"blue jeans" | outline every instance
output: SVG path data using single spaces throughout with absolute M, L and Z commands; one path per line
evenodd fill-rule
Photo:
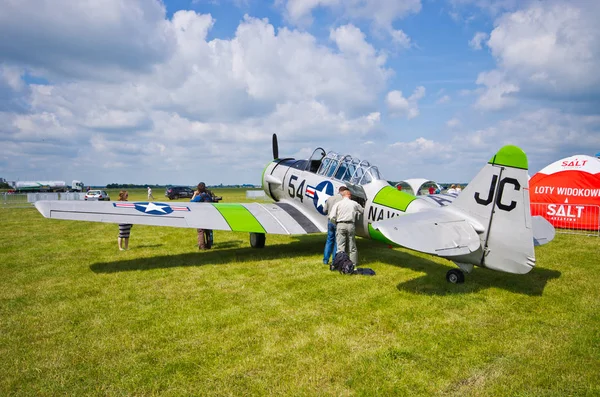
M 328 221 L 328 231 L 326 243 L 324 251 L 323 263 L 328 264 L 331 257 L 335 255 L 336 251 L 336 225 L 330 221 Z

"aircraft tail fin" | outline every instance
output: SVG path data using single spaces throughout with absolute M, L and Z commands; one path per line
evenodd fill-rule
M 452 203 L 449 207 L 458 210 L 472 219 L 481 233 L 482 251 L 479 265 L 488 268 L 505 272 L 523 274 L 529 272 L 535 265 L 534 236 L 530 206 L 528 178 L 528 162 L 525 153 L 516 146 L 509 145 L 500 149 Z M 551 239 L 549 230 L 542 234 Z

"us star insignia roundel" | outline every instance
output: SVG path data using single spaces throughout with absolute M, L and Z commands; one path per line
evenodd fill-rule
M 307 186 L 306 192 L 306 196 L 307 196 L 313 199 L 313 203 L 318 212 L 325 216 L 325 214 L 323 211 L 323 206 L 328 198 L 332 196 L 334 192 L 333 184 L 329 181 L 322 181 L 316 187 L 311 186 Z
M 114 207 L 129 208 L 133 208 L 140 212 L 147 214 L 154 215 L 166 215 L 171 213 L 175 211 L 190 211 L 189 207 L 185 206 L 174 206 L 167 204 L 162 203 L 146 202 L 137 202 L 133 203 L 125 202 L 120 203 L 113 203 Z

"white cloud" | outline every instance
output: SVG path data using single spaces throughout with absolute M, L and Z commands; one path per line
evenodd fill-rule
M 316 8 L 328 8 L 334 11 L 338 15 L 350 20 L 366 20 L 370 21 L 376 30 L 389 34 L 393 41 L 402 46 L 408 48 L 411 44 L 410 38 L 402 30 L 393 28 L 393 22 L 406 16 L 412 13 L 418 13 L 421 9 L 421 0 L 286 0 L 281 0 L 279 3 L 284 5 L 286 18 L 291 22 L 298 25 L 305 26 L 309 25 L 313 22 L 312 13 Z
M 442 104 L 450 102 L 451 98 L 449 95 L 445 95 L 441 97 L 435 102 L 438 104 Z
M 282 1 L 278 3 L 285 3 L 285 12 L 288 19 L 299 25 L 309 25 L 313 23 L 312 12 L 313 9 L 319 7 L 325 7 L 340 6 L 340 0 L 289 0 L 286 2 Z
M 512 11 L 523 4 L 523 0 L 449 0 L 453 11 L 449 11 L 452 18 L 457 21 L 463 19 L 468 22 L 474 19 L 475 15 L 472 14 L 472 10 L 468 9 L 468 6 L 472 6 L 476 7 L 488 15 L 495 16 L 508 11 Z M 462 17 L 461 12 L 469 13 L 469 17 Z
M 480 74 L 477 82 L 487 88 L 478 102 L 481 107 L 498 109 L 507 105 L 506 95 L 518 93 L 520 95 L 540 98 L 575 99 L 584 99 L 597 98 L 600 93 L 600 76 L 597 72 L 600 67 L 600 25 L 596 22 L 600 16 L 600 2 L 577 1 L 567 2 L 554 1 L 546 3 L 536 2 L 523 9 L 505 14 L 498 18 L 487 44 L 496 60 L 498 65 L 495 71 Z
M 411 40 L 409 36 L 405 34 L 405 32 L 399 29 L 390 29 L 389 32 L 394 42 L 401 46 L 401 47 L 408 48 L 412 46 Z
M 416 101 L 423 98 L 425 95 L 426 90 L 425 87 L 421 86 L 418 86 L 413 93 L 409 98 L 409 101 Z
M 534 111 L 522 112 L 516 115 L 478 129 L 463 125 L 450 140 L 444 141 L 433 138 L 421 137 L 407 142 L 399 141 L 382 149 L 380 145 L 371 145 L 369 155 L 381 162 L 380 169 L 385 177 L 392 180 L 411 178 L 421 178 L 434 179 L 440 182 L 469 182 L 496 152 L 504 145 L 515 145 L 521 147 L 528 156 L 529 168 L 532 174 L 558 159 L 577 154 L 594 154 L 600 146 L 600 115 L 575 115 L 547 108 Z M 450 119 L 447 124 L 458 122 L 458 119 Z
M 364 34 L 358 28 L 351 24 L 349 24 L 330 30 L 330 39 L 335 42 L 339 50 L 344 54 L 348 56 L 357 56 L 360 63 L 368 66 L 369 63 L 374 61 L 377 66 L 382 66 L 386 61 L 386 55 L 377 53 L 373 46 L 367 42 Z
M 401 150 L 404 152 L 409 152 L 416 156 L 421 156 L 425 154 L 430 155 L 437 155 L 442 147 L 442 145 L 431 140 L 421 137 L 420 137 L 410 142 L 397 142 L 390 145 L 394 150 Z
M 482 43 L 489 38 L 488 34 L 484 32 L 477 32 L 474 36 L 469 42 L 469 46 L 474 49 L 477 50 L 481 50 L 482 48 Z
M 4 61 L 24 65 L 36 72 L 50 78 L 83 77 L 106 78 L 105 72 L 110 71 L 110 77 L 114 77 L 117 72 L 126 73 L 149 72 L 153 64 L 164 61 L 170 54 L 168 49 L 172 47 L 173 33 L 169 34 L 164 18 L 165 10 L 162 2 L 151 0 L 105 0 L 101 1 L 29 0 L 3 2 L 0 14 L 0 37 L 10 37 L 10 40 L 0 40 L 0 62 Z
M 407 119 L 411 119 L 417 117 L 419 114 L 418 101 L 424 97 L 426 89 L 422 86 L 418 86 L 411 96 L 407 98 L 404 97 L 401 91 L 395 90 L 388 92 L 385 100 L 391 115 L 395 117 L 407 117 Z
M 435 179 L 434 176 L 437 175 L 439 181 L 454 180 L 445 176 L 448 164 L 451 164 L 456 158 L 453 154 L 453 148 L 452 144 L 422 137 L 419 137 L 411 141 L 406 142 L 400 141 L 395 142 L 382 148 L 381 145 L 369 145 L 364 147 L 366 158 L 370 158 L 377 159 L 383 177 L 395 181 L 412 178 L 418 178 Z M 442 162 L 445 167 L 439 167 Z
M 457 127 L 461 125 L 461 121 L 460 120 L 456 118 L 451 118 L 453 119 L 449 119 L 446 123 L 447 126 L 451 128 Z
M 515 99 L 511 95 L 519 92 L 520 88 L 516 83 L 510 82 L 504 73 L 494 69 L 493 71 L 480 73 L 477 79 L 476 83 L 486 87 L 485 91 L 478 98 L 475 105 L 477 108 L 489 110 L 498 110 L 515 103 Z
M 536 171 L 558 159 L 576 154 L 592 154 L 590 148 L 600 148 L 600 115 L 579 115 L 566 113 L 555 109 L 545 108 L 534 111 L 522 112 L 513 117 L 508 118 L 488 127 L 468 132 L 463 132 L 455 138 L 455 144 L 464 154 L 473 153 L 474 156 L 479 157 L 476 153 L 487 153 L 496 151 L 503 145 L 512 144 L 521 147 L 529 157 L 530 169 Z
M 5 65 L 0 64 L 0 81 L 13 91 L 19 91 L 23 89 L 25 85 L 22 80 L 23 70 L 17 67 Z
M 0 173 L 6 178 L 40 178 L 39 169 L 12 167 L 25 156 L 31 164 L 41 167 L 49 178 L 86 180 L 96 183 L 124 182 L 169 183 L 197 183 L 198 167 L 193 160 L 200 153 L 207 159 L 204 168 L 206 182 L 257 182 L 270 150 L 270 134 L 280 133 L 280 142 L 293 139 L 295 148 L 315 139 L 325 142 L 345 135 L 350 146 L 380 126 L 381 116 L 377 108 L 378 98 L 385 88 L 390 72 L 385 66 L 386 58 L 371 46 L 357 26 L 345 25 L 331 31 L 332 48 L 321 45 L 311 34 L 285 28 L 276 30 L 268 21 L 245 16 L 231 39 L 206 39 L 215 22 L 210 15 L 200 15 L 190 11 L 178 11 L 167 21 L 162 7 L 163 16 L 150 23 L 129 26 L 136 32 L 120 37 L 120 48 L 146 58 L 137 73 L 126 58 L 121 65 L 118 57 L 98 63 L 86 52 L 63 53 L 64 60 L 58 64 L 53 57 L 30 61 L 18 54 L 3 54 L 7 62 L 0 70 L 0 86 L 25 102 L 27 113 L 4 113 L 0 94 L 0 145 L 8 150 L 0 158 Z M 62 36 L 56 33 L 59 15 L 32 21 L 46 26 L 28 26 L 28 21 L 9 35 L 19 41 L 29 28 L 47 33 L 44 39 L 55 48 Z M 61 73 L 73 73 L 68 80 L 58 79 L 47 85 L 25 84 L 21 78 L 23 71 L 35 68 L 41 78 L 57 76 Z M 145 53 L 138 41 L 146 32 L 151 37 L 159 25 L 163 34 L 157 41 L 166 45 L 161 51 Z M 77 34 L 76 26 L 71 27 L 70 46 L 83 48 L 90 36 L 84 32 Z M 115 21 L 148 21 L 148 15 L 121 18 L 113 3 L 107 3 Z M 143 2 L 125 1 L 121 12 L 144 12 Z M 20 54 L 36 50 L 37 44 L 22 47 Z M 75 73 L 89 63 L 93 73 Z M 112 43 L 111 33 L 95 38 Z M 19 16 L 27 11 L 9 9 Z M 103 160 L 90 164 L 90 158 Z M 106 23 L 118 30 L 120 25 Z M 64 8 L 58 3 L 54 10 Z

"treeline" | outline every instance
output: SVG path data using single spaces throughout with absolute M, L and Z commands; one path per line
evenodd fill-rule
M 106 189 L 129 189 L 144 188 L 151 187 L 152 189 L 159 188 L 164 188 L 174 186 L 181 186 L 179 185 L 167 185 L 145 184 L 128 184 L 116 183 L 106 184 Z M 228 185 L 220 184 L 218 185 L 207 185 L 208 188 L 252 188 L 256 185 L 248 184 L 240 184 Z M 182 185 L 193 188 L 197 185 Z
M 132 184 L 112 183 L 106 185 L 107 190 L 108 189 L 128 189 L 143 188 L 147 188 L 148 186 L 152 188 L 162 188 L 166 187 L 165 185 L 161 185 L 143 184 L 142 185 L 138 184 Z

